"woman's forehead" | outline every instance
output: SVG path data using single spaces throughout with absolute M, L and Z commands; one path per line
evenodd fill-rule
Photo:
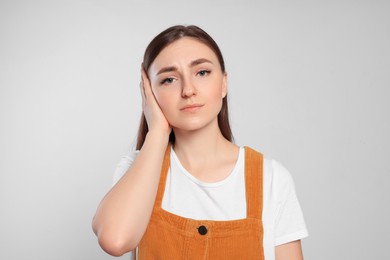
M 209 46 L 202 42 L 194 38 L 190 37 L 184 37 L 175 41 L 167 46 L 158 54 L 156 58 L 151 65 L 151 69 L 156 69 L 162 66 L 173 66 L 177 63 L 187 64 L 189 65 L 195 60 L 202 59 L 206 59 L 218 64 L 218 58 L 214 52 Z

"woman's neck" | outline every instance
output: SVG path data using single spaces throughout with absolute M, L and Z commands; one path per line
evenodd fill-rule
M 182 165 L 196 177 L 201 178 L 204 170 L 216 167 L 219 168 L 218 165 L 224 165 L 229 164 L 234 165 L 238 156 L 239 150 L 237 146 L 224 138 L 216 121 L 216 125 L 211 125 L 195 131 L 184 131 L 175 129 L 175 139 L 174 150 Z

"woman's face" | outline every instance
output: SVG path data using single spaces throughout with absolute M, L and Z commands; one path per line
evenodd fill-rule
M 226 96 L 227 90 L 227 74 L 222 72 L 218 59 L 214 52 L 208 46 L 201 42 L 190 37 L 184 37 L 172 43 L 162 50 L 151 65 L 148 72 L 153 91 L 157 101 L 161 109 L 171 126 L 175 129 L 190 131 L 197 130 L 213 123 L 217 124 L 217 117 L 222 105 L 222 99 Z

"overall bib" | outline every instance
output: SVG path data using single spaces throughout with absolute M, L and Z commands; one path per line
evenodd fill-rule
M 168 146 L 164 159 L 158 189 L 154 206 L 148 227 L 138 247 L 138 259 L 143 260 L 167 259 L 172 260 L 219 260 L 236 259 L 250 260 L 255 259 L 264 260 L 263 245 L 263 235 L 262 214 L 263 194 L 262 190 L 263 180 L 263 155 L 245 146 L 245 174 L 247 218 L 229 221 L 219 221 L 197 220 L 181 217 L 162 209 L 162 203 L 168 171 L 170 163 L 170 146 Z

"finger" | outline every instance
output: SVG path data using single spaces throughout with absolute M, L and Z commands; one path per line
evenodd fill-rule
M 144 90 L 142 79 L 141 80 L 139 84 L 139 86 L 141 94 L 143 104 L 145 103 L 146 99 L 145 95 Z
M 151 85 L 145 70 L 144 71 L 143 65 L 141 69 L 142 82 L 145 95 L 145 97 L 146 99 L 152 95 L 153 95 L 151 88 Z
M 147 97 L 145 92 L 144 79 L 145 75 L 143 67 L 143 65 L 141 65 L 141 73 L 140 88 L 143 101 L 145 104 Z

